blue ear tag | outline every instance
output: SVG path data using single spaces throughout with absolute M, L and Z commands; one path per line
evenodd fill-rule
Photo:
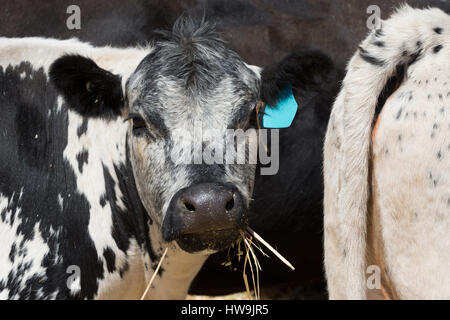
M 291 85 L 288 85 L 280 92 L 277 98 L 276 106 L 266 105 L 262 119 L 262 127 L 267 128 L 286 128 L 290 126 L 293 121 L 298 108 L 298 105 L 295 99 L 293 94 Z

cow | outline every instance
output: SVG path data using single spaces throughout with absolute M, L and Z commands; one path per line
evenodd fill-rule
M 325 264 L 330 299 L 356 299 L 375 298 L 396 299 L 450 299 L 450 214 L 450 134 L 450 115 L 448 107 L 450 100 L 450 16 L 438 8 L 417 9 L 404 5 L 368 35 L 348 64 L 347 73 L 331 114 L 324 147 L 324 230 Z
M 196 130 L 213 130 L 220 138 L 228 129 L 249 130 L 260 122 L 253 120 L 261 97 L 274 102 L 284 84 L 295 83 L 307 87 L 315 85 L 322 72 L 327 72 L 328 58 L 320 54 L 298 53 L 286 58 L 272 71 L 270 81 L 264 83 L 260 68 L 248 65 L 235 53 L 224 45 L 211 23 L 181 17 L 169 32 L 161 32 L 161 40 L 141 47 L 96 47 L 75 39 L 63 40 L 40 38 L 0 38 L 0 107 L 2 111 L 0 168 L 0 299 L 139 299 L 165 253 L 165 257 L 145 299 L 184 299 L 191 282 L 209 255 L 234 243 L 247 225 L 247 213 L 253 190 L 255 167 L 253 163 L 236 164 L 227 160 L 223 163 L 190 163 L 188 157 L 197 154 L 198 148 L 191 153 L 178 152 L 195 140 Z

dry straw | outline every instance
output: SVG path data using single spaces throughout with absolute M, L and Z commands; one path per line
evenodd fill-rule
M 247 227 L 248 235 L 241 232 L 242 239 L 236 244 L 238 244 L 238 259 L 240 260 L 240 241 L 242 240 L 246 248 L 246 252 L 243 270 L 243 279 L 248 297 L 251 301 L 252 296 L 246 272 L 247 264 L 249 265 L 252 277 L 253 288 L 255 299 L 260 300 L 260 288 L 259 281 L 260 283 L 259 273 L 262 269 L 254 250 L 253 247 L 258 249 L 264 256 L 269 257 L 252 239 L 255 239 L 269 250 L 291 269 L 295 270 L 294 266 L 259 235 L 249 227 Z M 141 298 L 142 301 L 147 294 L 158 272 L 167 253 L 168 248 L 166 248 Z M 225 264 L 226 266 L 231 265 L 231 261 L 230 261 Z M 229 253 L 228 251 L 228 259 L 230 260 Z M 255 270 L 256 272 L 256 278 L 255 275 Z
M 281 260 L 286 265 L 293 270 L 295 270 L 294 266 L 285 258 L 270 245 L 259 235 L 249 227 L 247 227 L 248 234 L 244 234 L 244 232 L 241 232 L 242 239 L 245 245 L 246 249 L 246 253 L 244 262 L 243 273 L 243 277 L 244 283 L 249 301 L 253 297 L 251 293 L 248 278 L 246 273 L 247 265 L 248 264 L 251 272 L 254 295 L 255 300 L 260 300 L 260 284 L 259 271 L 263 271 L 261 267 L 254 250 L 253 247 L 258 249 L 264 256 L 269 257 L 253 240 L 254 239 L 265 246 Z M 256 279 L 255 276 L 255 270 L 256 272 Z
M 290 268 L 295 271 L 295 267 L 285 258 L 279 253 L 269 244 L 259 235 L 249 227 L 247 227 L 247 229 L 251 236 L 252 236 L 265 246 L 273 253 L 285 264 Z
M 141 300 L 145 300 L 144 299 L 147 294 L 149 289 L 150 289 L 151 285 L 155 278 L 159 270 L 166 255 L 168 250 L 168 248 L 166 248 L 157 266 L 157 267 L 154 272 L 141 298 Z

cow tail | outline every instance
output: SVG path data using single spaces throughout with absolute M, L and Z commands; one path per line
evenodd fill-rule
M 369 34 L 359 47 L 347 66 L 347 72 L 341 91 L 334 104 L 327 131 L 324 149 L 324 225 L 325 269 L 327 277 L 330 299 L 366 299 L 366 238 L 368 203 L 370 194 L 369 177 L 369 162 L 372 126 L 376 107 L 383 90 L 389 79 L 395 75 L 399 67 L 411 65 L 436 45 L 441 29 L 433 24 L 436 15 L 446 14 L 438 9 L 419 10 L 403 5 L 388 20 L 382 21 L 380 27 Z

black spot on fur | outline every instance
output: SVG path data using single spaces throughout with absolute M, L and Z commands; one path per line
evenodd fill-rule
M 442 45 L 437 45 L 439 46 L 435 46 L 433 49 L 433 53 L 437 54 L 443 47 Z
M 106 203 L 106 199 L 104 194 L 100 199 L 100 205 L 103 207 L 105 207 Z
M 88 151 L 84 150 L 76 155 L 76 158 L 78 162 L 78 168 L 81 174 L 83 171 L 83 166 L 88 163 L 88 159 L 89 155 Z
M 362 59 L 367 62 L 373 65 L 381 67 L 382 66 L 386 63 L 385 62 L 377 58 L 370 55 L 366 50 L 361 47 L 359 47 L 359 52 Z
M 443 30 L 441 27 L 437 27 L 433 29 L 434 32 L 438 34 L 442 34 Z
M 104 249 L 103 254 L 104 257 L 106 262 L 108 272 L 111 273 L 115 271 L 116 258 L 115 254 L 111 248 L 108 247 Z
M 10 263 L 14 263 L 15 258 L 17 253 L 16 244 L 17 243 L 13 243 L 13 246 L 12 244 L 11 249 L 9 255 L 9 260 L 12 262 Z
M 86 118 L 84 118 L 82 123 L 77 130 L 77 136 L 80 137 L 82 137 L 80 136 L 87 132 L 88 119 Z

